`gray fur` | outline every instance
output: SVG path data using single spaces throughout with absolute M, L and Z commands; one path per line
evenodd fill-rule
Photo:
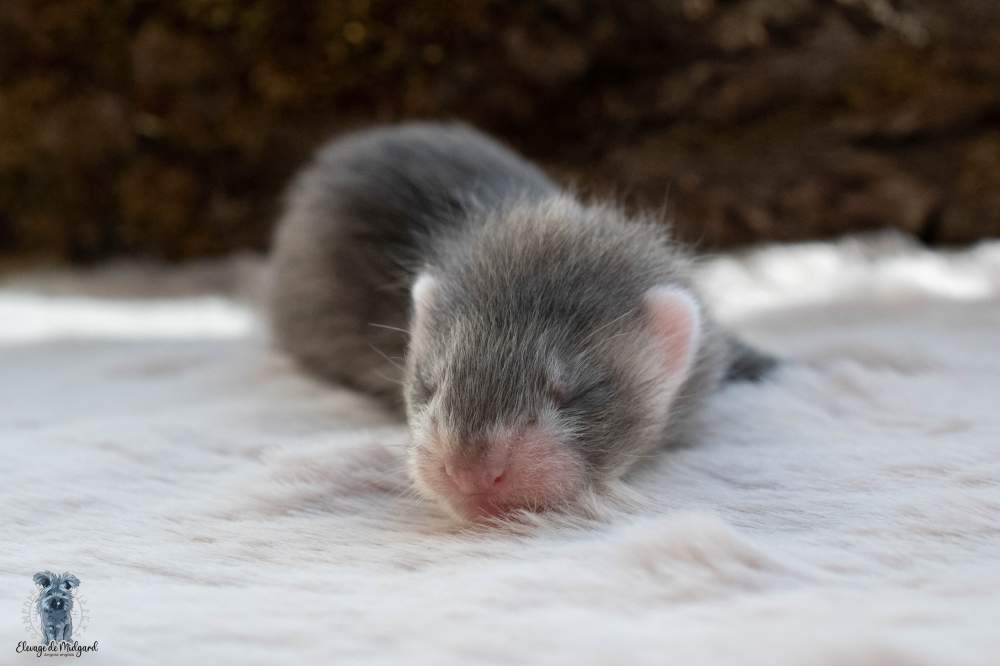
M 463 126 L 415 125 L 357 133 L 327 145 L 292 186 L 274 244 L 272 295 L 270 301 L 274 335 L 279 343 L 310 372 L 369 392 L 396 406 L 402 405 L 402 365 L 407 343 L 406 332 L 409 313 L 409 289 L 414 274 L 432 253 L 437 239 L 474 221 L 466 213 L 472 206 L 488 209 L 516 196 L 542 197 L 556 193 L 556 187 L 540 171 L 494 142 Z
M 295 182 L 276 238 L 271 304 L 276 341 L 311 372 L 368 391 L 399 407 L 404 398 L 412 424 L 434 391 L 444 391 L 438 402 L 461 439 L 473 447 L 490 429 L 529 419 L 551 402 L 554 381 L 570 394 L 560 416 L 596 480 L 619 472 L 660 445 L 685 439 L 692 414 L 724 378 L 757 379 L 772 361 L 740 343 L 733 343 L 704 316 L 697 358 L 665 424 L 649 416 L 644 395 L 653 390 L 624 367 L 623 350 L 633 348 L 643 327 L 642 296 L 651 287 L 667 284 L 690 290 L 690 260 L 655 220 L 629 219 L 615 207 L 583 205 L 562 191 L 534 166 L 477 132 L 459 125 L 417 124 L 363 132 L 329 144 Z M 436 292 L 427 319 L 428 345 L 407 355 L 411 285 L 420 270 L 435 276 Z
M 80 583 L 76 576 L 69 573 L 58 575 L 48 571 L 37 572 L 33 577 L 34 582 L 42 588 L 38 598 L 37 603 L 44 643 L 72 639 L 72 621 L 73 591 Z

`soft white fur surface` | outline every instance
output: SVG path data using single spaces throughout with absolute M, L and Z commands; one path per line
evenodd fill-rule
M 998 664 L 1000 656 L 1000 242 L 953 254 L 932 253 L 891 238 L 760 250 L 744 257 L 721 257 L 704 265 L 702 285 L 719 317 L 762 346 L 793 360 L 768 383 L 730 386 L 711 400 L 697 444 L 668 452 L 630 478 L 614 498 L 593 499 L 575 515 L 533 515 L 513 524 L 478 528 L 456 525 L 410 494 L 400 458 L 406 431 L 362 397 L 305 379 L 269 349 L 259 325 L 237 294 L 256 273 L 251 261 L 167 272 L 130 268 L 9 278 L 0 290 L 0 630 L 0 664 L 35 659 L 13 651 L 26 634 L 20 619 L 38 569 L 73 572 L 90 616 L 81 641 L 99 641 L 100 652 L 81 659 L 110 664 L 308 663 L 423 664 L 808 664 L 813 665 Z

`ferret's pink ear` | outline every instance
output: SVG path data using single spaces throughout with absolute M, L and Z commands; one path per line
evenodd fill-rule
M 687 377 L 698 353 L 702 328 L 702 317 L 699 304 L 688 290 L 674 286 L 657 286 L 648 290 L 644 296 L 644 308 L 655 336 L 661 345 L 665 368 L 671 376 L 681 381 Z
M 421 272 L 415 280 L 411 289 L 411 296 L 413 303 L 414 316 L 418 317 L 429 308 L 433 300 L 437 285 L 437 281 L 429 272 Z

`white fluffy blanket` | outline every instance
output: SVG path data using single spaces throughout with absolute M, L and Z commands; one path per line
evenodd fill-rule
M 576 516 L 540 515 L 506 527 L 471 528 L 454 525 L 409 493 L 399 457 L 406 431 L 362 397 L 306 380 L 273 352 L 239 292 L 257 274 L 253 261 L 166 272 L 122 267 L 86 274 L 9 277 L 0 291 L 0 663 L 24 663 L 34 655 L 14 654 L 19 640 L 34 640 L 24 622 L 36 570 L 70 571 L 80 578 L 81 642 L 99 641 L 99 652 L 81 657 L 100 663 L 626 664 L 998 664 L 1000 656 L 1000 242 L 953 254 L 927 252 L 894 238 L 762 250 L 742 257 L 721 257 L 704 265 L 703 284 L 720 317 L 759 345 L 794 360 L 767 384 L 731 386 L 711 400 L 698 445 L 670 452 L 631 478 L 614 499 L 594 500 Z

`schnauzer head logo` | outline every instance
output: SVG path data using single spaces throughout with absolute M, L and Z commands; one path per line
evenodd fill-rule
M 33 580 L 41 589 L 36 602 L 42 637 L 45 644 L 53 641 L 72 640 L 73 625 L 74 591 L 80 584 L 79 578 L 67 572 L 60 575 L 47 571 L 34 574 Z

